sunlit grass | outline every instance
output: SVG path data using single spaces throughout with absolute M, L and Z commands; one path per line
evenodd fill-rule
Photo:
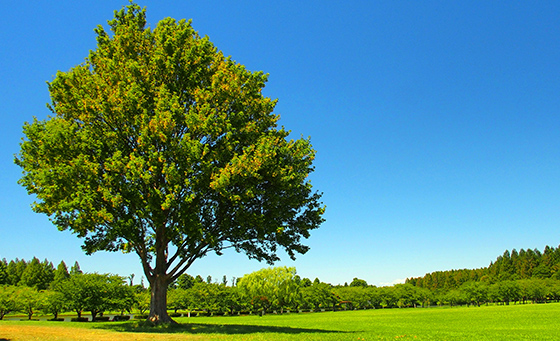
M 557 340 L 560 333 L 560 324 L 556 321 L 560 315 L 560 303 L 559 304 L 520 305 L 461 308 L 394 309 L 336 312 L 255 316 L 176 318 L 180 326 L 162 326 L 155 328 L 141 321 L 89 323 L 0 321 L 0 340 L 117 340 L 334 340 Z

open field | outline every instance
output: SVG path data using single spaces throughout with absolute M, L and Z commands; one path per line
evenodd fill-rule
M 494 306 L 475 308 L 458 308 L 396 309 L 298 314 L 256 316 L 176 318 L 181 325 L 177 327 L 148 327 L 137 321 L 124 322 L 76 323 L 72 322 L 0 321 L 0 341 L 35 340 L 190 340 L 449 340 L 560 340 L 560 324 L 557 319 L 560 314 L 560 304 Z

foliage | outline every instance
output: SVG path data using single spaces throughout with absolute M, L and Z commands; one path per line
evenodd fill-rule
M 83 272 L 80 267 L 79 263 L 76 261 L 72 267 L 71 267 L 69 275 L 78 275 L 83 273 Z
M 66 280 L 70 277 L 67 267 L 64 261 L 61 261 L 54 272 L 54 276 L 53 281 L 55 283 L 60 283 Z
M 325 283 L 319 282 L 314 282 L 311 286 L 305 287 L 301 289 L 301 306 L 309 309 L 313 309 L 317 310 L 322 309 L 328 309 L 332 307 L 339 301 L 334 295 L 331 286 Z
M 238 280 L 237 286 L 244 296 L 246 296 L 253 306 L 255 310 L 265 312 L 272 307 L 282 310 L 291 305 L 297 296 L 298 292 L 298 287 L 295 280 L 296 270 L 294 267 L 276 267 L 274 268 L 265 268 L 244 276 Z
M 7 259 L 4 259 L 0 260 L 0 285 L 4 285 L 8 284 L 8 271 L 7 273 L 8 264 L 6 260 Z
M 63 312 L 66 308 L 66 304 L 64 299 L 64 295 L 60 292 L 52 290 L 48 290 L 41 293 L 43 297 L 42 298 L 41 310 L 46 314 L 52 314 L 54 319 L 58 318 L 59 313 Z
M 28 287 L 20 287 L 16 289 L 15 293 L 17 305 L 17 309 L 22 312 L 26 314 L 29 320 L 32 318 L 33 314 L 43 306 L 43 300 L 44 296 L 35 289 Z
M 350 284 L 350 286 L 357 286 L 366 287 L 368 286 L 367 281 L 355 277 L 353 280 Z
M 491 300 L 497 302 L 503 302 L 507 305 L 512 301 L 514 302 L 519 300 L 521 297 L 521 289 L 519 284 L 517 281 L 508 280 L 504 281 L 501 281 L 494 284 L 489 288 L 490 296 Z
M 17 310 L 18 305 L 17 304 L 16 287 L 7 285 L 2 285 L 4 286 L 0 286 L 0 320 L 2 320 L 5 315 L 13 311 Z
M 213 283 L 196 283 L 194 286 L 187 290 L 187 298 L 188 302 L 185 306 L 190 310 L 204 310 L 210 312 L 216 312 L 221 313 L 227 311 L 229 307 L 227 298 L 229 294 L 225 285 Z
M 192 276 L 188 274 L 184 273 L 185 274 L 180 275 L 177 280 L 176 282 L 176 286 L 181 289 L 188 289 L 192 287 L 195 283 L 196 282 L 195 277 Z
M 68 307 L 77 312 L 79 319 L 83 310 L 90 311 L 93 319 L 101 312 L 109 310 L 121 310 L 130 309 L 134 304 L 134 292 L 132 287 L 124 285 L 125 281 L 123 277 L 111 275 L 91 274 L 79 274 L 71 276 L 67 281 L 61 283 L 58 289 L 63 295 L 64 299 L 67 303 Z
M 17 259 L 7 262 L 4 258 L 0 263 L 0 285 L 6 284 L 8 285 L 32 287 L 38 290 L 45 290 L 54 286 L 70 277 L 66 265 L 62 260 L 55 270 L 52 263 L 46 259 L 41 263 L 35 256 L 31 261 L 27 262 L 23 259 Z M 82 273 L 76 261 L 73 269 L 74 273 Z
M 7 284 L 16 286 L 20 284 L 21 277 L 27 266 L 27 263 L 24 259 L 20 260 L 16 258 L 15 260 L 11 260 L 8 264 L 7 267 L 7 271 L 8 279 Z
M 444 290 L 457 289 L 467 282 L 476 281 L 481 281 L 491 284 L 499 282 L 526 279 L 545 279 L 549 278 L 560 279 L 560 246 L 556 248 L 548 246 L 545 246 L 543 253 L 537 249 L 522 249 L 518 252 L 515 248 L 511 252 L 507 250 L 487 267 L 478 269 L 467 269 L 443 271 L 439 271 L 427 274 L 422 277 L 407 279 L 407 283 L 434 291 L 435 290 Z
M 134 252 L 138 254 L 152 290 L 151 320 L 166 321 L 165 298 L 167 286 L 173 282 L 196 260 L 211 252 L 219 254 L 228 247 L 245 252 L 249 257 L 271 263 L 278 260 L 277 248 L 281 247 L 292 257 L 309 249 L 300 240 L 310 236 L 309 231 L 322 224 L 324 208 L 308 179 L 315 153 L 308 139 L 287 140 L 289 132 L 277 126 L 279 116 L 272 114 L 276 102 L 261 94 L 268 76 L 260 72 L 251 72 L 219 52 L 209 40 L 198 35 L 187 21 L 168 18 L 160 21 L 154 29 L 146 28 L 146 12 L 134 3 L 117 12 L 109 24 L 111 33 L 107 33 L 101 25 L 97 29 L 97 48 L 91 51 L 86 61 L 67 72 L 59 72 L 49 86 L 53 116 L 43 121 L 35 120 L 24 125 L 25 138 L 15 161 L 24 171 L 20 183 L 37 198 L 33 208 L 35 212 L 47 214 L 60 230 L 70 229 L 84 239 L 83 249 L 89 254 L 100 250 Z
M 28 287 L 32 287 L 38 290 L 43 290 L 47 289 L 54 278 L 54 269 L 52 264 L 46 260 L 41 263 L 35 256 L 27 265 L 21 276 L 20 284 Z
M 135 303 L 134 307 L 142 314 L 149 310 L 150 306 L 151 295 L 150 291 L 146 290 L 142 290 L 144 291 L 136 292 L 135 297 Z

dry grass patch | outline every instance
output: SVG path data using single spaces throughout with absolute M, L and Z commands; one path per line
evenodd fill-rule
M 45 341 L 121 341 L 152 341 L 169 340 L 173 341 L 178 340 L 207 340 L 210 335 L 167 334 L 140 333 L 118 332 L 107 330 L 74 327 L 70 327 L 67 323 L 59 326 L 50 326 L 22 324 L 7 325 L 3 323 L 0 326 L 0 341 L 34 341 L 38 340 Z

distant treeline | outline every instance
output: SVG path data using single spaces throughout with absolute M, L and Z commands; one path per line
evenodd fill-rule
M 500 304 L 560 301 L 560 248 L 552 248 L 547 246 L 542 254 L 539 250 L 506 251 L 486 268 L 442 271 L 427 274 L 423 277 L 407 279 L 405 284 L 382 287 L 370 286 L 364 279 L 354 278 L 350 284 L 335 285 L 297 276 L 295 268 L 280 267 L 262 269 L 229 281 L 224 275 L 220 282 L 209 276 L 204 280 L 202 276 L 181 275 L 168 291 L 167 308 L 177 314 L 231 314 L 310 311 L 384 308 L 427 307 L 435 305 L 477 305 L 492 303 Z M 37 309 L 56 318 L 59 312 L 75 311 L 80 319 L 82 311 L 90 311 L 93 318 L 108 311 L 130 312 L 134 310 L 142 316 L 150 309 L 150 291 L 142 285 L 132 285 L 133 275 L 126 277 L 103 274 L 83 274 L 77 262 L 68 270 L 65 263 L 61 262 L 56 268 L 47 260 L 41 261 L 35 258 L 28 262 L 24 260 L 0 261 L 0 320 L 10 312 L 24 312 L 30 320 Z
M 62 260 L 56 268 L 51 261 L 46 260 L 42 261 L 35 257 L 31 261 L 27 261 L 17 258 L 8 262 L 5 258 L 0 261 L 0 285 L 7 285 L 31 287 L 40 290 L 48 289 L 52 282 L 60 280 L 67 277 L 69 275 L 66 264 Z M 70 274 L 78 273 L 82 273 L 78 261 L 70 268 Z
M 441 290 L 446 291 L 459 288 L 465 283 L 470 282 L 484 282 L 488 284 L 492 284 L 505 281 L 535 279 L 553 279 L 560 280 L 560 246 L 557 248 L 546 246 L 543 253 L 536 249 L 506 251 L 487 267 L 476 269 L 468 269 L 440 271 L 429 273 L 422 277 L 412 278 L 407 279 L 405 283 L 434 291 Z

